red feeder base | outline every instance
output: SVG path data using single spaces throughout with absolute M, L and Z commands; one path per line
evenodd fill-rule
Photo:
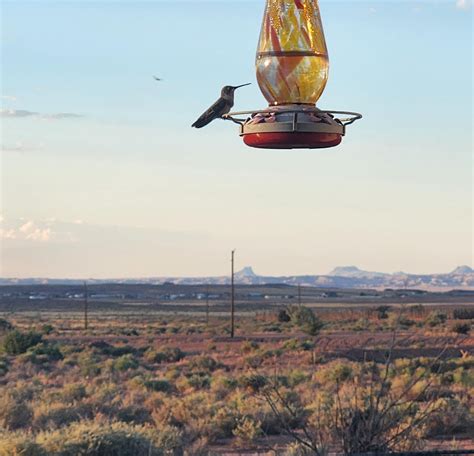
M 295 105 L 287 105 L 283 106 L 271 107 L 265 110 L 254 113 L 245 121 L 241 125 L 241 130 L 240 134 L 243 138 L 245 144 L 251 147 L 271 149 L 313 149 L 334 147 L 340 144 L 345 133 L 344 125 L 331 115 L 314 107 Z
M 342 140 L 342 135 L 335 133 L 316 133 L 294 132 L 269 132 L 267 133 L 251 133 L 243 136 L 244 143 L 248 146 L 257 148 L 274 149 L 313 149 L 334 147 L 340 144 Z

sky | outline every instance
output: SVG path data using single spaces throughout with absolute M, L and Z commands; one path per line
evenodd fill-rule
M 462 264 L 473 265 L 472 68 L 472 0 L 411 1 L 319 1 L 330 60 L 329 82 L 318 104 L 319 108 L 362 112 L 364 119 L 350 126 L 341 146 L 324 150 L 262 150 L 247 148 L 239 138 L 236 125 L 219 120 L 198 131 L 189 126 L 218 96 L 222 85 L 253 83 L 237 92 L 235 110 L 262 109 L 267 105 L 256 83 L 254 60 L 265 1 L 261 0 L 215 1 L 1 1 L 1 248 L 0 277 L 98 278 L 227 275 L 231 250 L 236 248 L 236 268 L 250 265 L 261 275 L 324 274 L 337 266 L 356 265 L 365 270 L 422 273 L 447 272 Z M 152 76 L 164 78 L 158 84 Z

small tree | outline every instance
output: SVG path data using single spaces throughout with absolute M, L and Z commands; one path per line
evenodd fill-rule
M 5 352 L 10 355 L 16 355 L 24 353 L 30 348 L 38 344 L 42 341 L 42 335 L 38 333 L 33 332 L 23 333 L 17 330 L 13 330 L 8 333 L 3 340 L 2 347 Z
M 432 327 L 439 326 L 443 324 L 447 321 L 447 314 L 444 312 L 438 310 L 430 313 L 426 320 L 427 324 Z
M 363 361 L 361 370 L 350 376 L 337 377 L 333 390 L 329 393 L 321 393 L 315 390 L 310 396 L 315 398 L 314 402 L 301 404 L 301 397 L 295 401 L 301 405 L 297 408 L 288 399 L 288 389 L 279 383 L 277 378 L 260 392 L 279 422 L 282 430 L 292 437 L 299 446 L 308 450 L 310 454 L 323 456 L 330 443 L 342 448 L 345 454 L 376 452 L 404 451 L 418 448 L 423 443 L 422 439 L 427 421 L 441 410 L 442 404 L 438 399 L 435 377 L 432 373 L 441 372 L 442 365 L 441 360 L 444 350 L 424 368 L 401 384 L 393 381 L 397 376 L 397 367 L 392 360 L 392 353 L 396 343 L 394 338 L 384 363 Z M 296 416 L 303 416 L 309 413 L 296 429 L 289 421 Z M 293 402 L 298 394 L 290 389 Z
M 290 321 L 291 319 L 290 315 L 288 313 L 285 309 L 283 309 L 279 311 L 278 316 L 278 321 L 282 323 L 285 323 Z
M 292 306 L 288 308 L 288 313 L 293 323 L 306 333 L 313 336 L 317 335 L 324 325 L 317 315 L 310 309 L 306 307 L 302 306 Z

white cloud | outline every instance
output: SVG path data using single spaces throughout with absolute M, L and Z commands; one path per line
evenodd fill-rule
M 4 144 L 0 145 L 0 151 L 3 152 L 23 152 L 27 150 L 27 149 L 22 141 L 18 141 L 13 145 L 6 145 Z
M 50 113 L 42 114 L 37 112 L 25 110 L 5 109 L 0 109 L 0 117 L 5 118 L 23 118 L 32 117 L 47 120 L 52 120 L 73 119 L 82 118 L 83 116 L 79 114 L 73 113 Z
M 0 239 L 6 239 L 13 240 L 17 238 L 17 234 L 14 229 L 6 229 L 0 228 Z
M 0 117 L 7 118 L 22 118 L 34 116 L 38 116 L 40 114 L 39 113 L 26 110 L 5 109 L 1 109 L 3 110 L 0 110 Z
M 23 233 L 28 233 L 35 228 L 35 225 L 33 221 L 28 221 L 19 227 L 19 231 Z
M 29 240 L 44 242 L 50 241 L 52 236 L 52 232 L 51 228 L 46 228 L 42 229 L 37 227 L 32 231 L 26 235 L 26 239 Z
M 13 239 L 22 238 L 26 240 L 37 241 L 42 242 L 46 242 L 51 240 L 54 233 L 50 227 L 44 227 L 38 226 L 35 222 L 30 220 L 23 224 L 19 227 L 17 232 L 13 229 L 8 230 L 15 236 L 8 239 Z M 21 233 L 22 236 L 17 236 Z

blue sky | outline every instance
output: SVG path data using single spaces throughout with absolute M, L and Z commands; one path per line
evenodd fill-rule
M 354 264 L 370 270 L 422 272 L 446 271 L 472 262 L 472 9 L 470 1 L 319 2 L 331 63 L 329 83 L 318 105 L 324 109 L 352 110 L 364 113 L 364 119 L 350 127 L 341 147 L 322 151 L 262 151 L 244 147 L 232 123 L 218 121 L 199 131 L 189 126 L 218 96 L 221 85 L 253 82 L 237 93 L 235 109 L 261 109 L 266 105 L 255 81 L 254 60 L 264 1 L 88 1 L 2 1 L 2 261 L 1 276 L 102 277 L 226 274 L 228 250 L 237 247 L 240 266 L 251 264 L 261 274 L 325 273 L 337 265 Z M 161 84 L 152 80 L 153 73 L 165 79 Z

